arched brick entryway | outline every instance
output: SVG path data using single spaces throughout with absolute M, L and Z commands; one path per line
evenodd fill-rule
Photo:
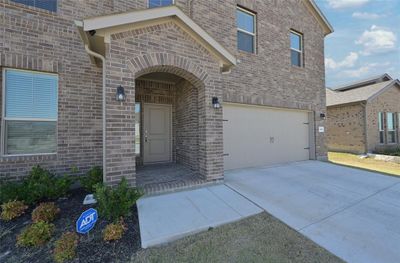
M 132 185 L 136 185 L 136 170 L 134 146 L 135 126 L 135 116 L 134 112 L 137 87 L 137 79 L 151 73 L 166 73 L 175 75 L 184 80 L 181 84 L 186 83 L 195 90 L 195 104 L 188 99 L 187 107 L 195 109 L 195 123 L 192 117 L 182 117 L 180 124 L 184 121 L 189 120 L 186 124 L 190 126 L 196 125 L 190 129 L 196 129 L 196 146 L 190 145 L 191 151 L 182 158 L 188 163 L 196 167 L 198 177 L 207 182 L 223 179 L 223 149 L 222 126 L 222 110 L 212 108 L 212 97 L 222 98 L 222 91 L 218 65 L 214 67 L 204 67 L 198 61 L 194 61 L 183 56 L 160 52 L 140 55 L 126 60 L 124 68 L 119 71 L 110 70 L 107 76 L 109 80 L 107 84 L 108 92 L 112 96 L 118 81 L 122 82 L 126 91 L 127 99 L 123 104 L 109 100 L 107 106 L 107 150 L 106 159 L 107 181 L 112 184 L 118 181 L 123 177 L 127 177 Z M 113 64 L 109 63 L 111 70 Z M 178 153 L 175 160 L 179 159 Z M 176 144 L 180 143 L 177 138 Z

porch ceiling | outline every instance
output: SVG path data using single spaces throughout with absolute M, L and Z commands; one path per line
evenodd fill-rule
M 173 21 L 202 45 L 218 60 L 222 72 L 229 71 L 232 66 L 236 65 L 236 58 L 226 49 L 214 39 L 176 6 L 170 6 L 166 7 L 162 7 L 136 11 L 132 11 L 123 13 L 96 17 L 84 19 L 83 21 L 74 21 L 77 27 L 83 41 L 90 49 L 103 55 L 105 55 L 104 43 L 109 43 L 111 35 L 120 32 L 128 30 L 141 28 L 167 21 Z

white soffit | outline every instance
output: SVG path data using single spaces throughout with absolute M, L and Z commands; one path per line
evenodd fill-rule
M 232 66 L 236 65 L 236 58 L 226 49 L 214 39 L 176 6 L 167 6 L 169 7 L 153 8 L 144 10 L 134 11 L 90 18 L 75 22 L 80 32 L 83 41 L 95 50 L 100 48 L 95 46 L 101 44 L 96 41 L 90 41 L 91 36 L 87 33 L 94 30 L 96 31 L 96 36 L 100 36 L 104 37 L 104 41 L 108 43 L 110 34 L 120 32 L 129 27 L 142 27 L 167 21 L 173 21 L 182 28 L 186 32 L 190 34 L 208 50 L 219 59 L 221 68 L 225 71 L 229 70 Z

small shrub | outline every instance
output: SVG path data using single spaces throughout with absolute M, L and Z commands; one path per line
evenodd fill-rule
M 29 226 L 22 231 L 17 237 L 17 245 L 20 246 L 39 246 L 44 244 L 51 239 L 51 237 L 54 231 L 54 225 L 41 221 L 40 221 Z
M 0 204 L 16 200 L 22 201 L 26 198 L 27 192 L 24 188 L 21 182 L 4 182 L 0 183 Z
M 35 223 L 41 221 L 49 223 L 53 221 L 56 217 L 60 210 L 53 202 L 48 202 L 50 203 L 42 203 L 32 211 L 32 221 Z
M 55 199 L 59 197 L 65 196 L 70 188 L 72 181 L 68 176 L 57 177 L 39 166 L 32 167 L 32 169 L 28 177 L 27 177 L 21 182 L 11 182 L 3 183 L 0 187 L 0 199 L 1 203 L 2 203 L 14 200 L 18 200 L 23 201 L 27 204 L 33 204 L 39 201 L 46 199 Z
M 109 224 L 106 227 L 103 232 L 103 237 L 104 241 L 113 241 L 121 239 L 124 233 L 127 229 L 124 223 L 122 217 L 118 222 Z
M 21 201 L 10 201 L 1 205 L 2 211 L 0 216 L 2 220 L 9 221 L 22 215 L 28 207 Z
M 62 177 L 57 177 L 53 174 L 39 166 L 37 166 L 32 168 L 32 170 L 30 174 L 23 183 L 24 187 L 31 193 L 27 196 L 25 201 L 29 203 L 34 203 L 41 200 L 46 199 L 54 199 L 66 195 L 73 181 L 66 176 Z
M 101 168 L 97 166 L 92 168 L 87 172 L 86 176 L 81 178 L 80 181 L 81 184 L 84 189 L 89 192 L 92 193 L 95 191 L 95 185 L 103 182 L 103 172 Z
M 54 259 L 57 263 L 61 263 L 65 261 L 74 259 L 76 255 L 76 250 L 78 243 L 78 236 L 76 233 L 72 232 L 65 232 L 55 243 L 55 247 L 53 253 Z
M 107 219 L 115 221 L 122 217 L 126 217 L 129 213 L 131 208 L 136 202 L 142 194 L 138 189 L 129 187 L 125 178 L 124 177 L 116 188 L 109 187 L 102 184 L 97 184 L 95 188 L 96 188 L 95 197 L 97 201 L 99 213 Z

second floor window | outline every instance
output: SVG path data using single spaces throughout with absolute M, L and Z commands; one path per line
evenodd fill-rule
M 13 2 L 20 3 L 26 5 L 35 7 L 54 12 L 58 11 L 57 10 L 57 0 L 12 0 Z
M 237 10 L 237 33 L 238 49 L 244 51 L 251 53 L 255 53 L 256 41 L 256 15 L 253 13 L 242 8 L 238 7 Z
M 302 67 L 303 65 L 303 38 L 302 34 L 298 33 L 294 31 L 291 31 L 290 34 L 290 39 L 291 59 L 291 64 L 295 66 Z
M 172 5 L 174 4 L 174 0 L 149 0 L 149 8 L 154 8 L 159 7 Z

